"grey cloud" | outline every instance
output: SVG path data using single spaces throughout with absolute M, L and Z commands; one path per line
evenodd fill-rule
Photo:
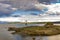
M 57 2 L 57 0 L 9 0 L 10 3 L 11 1 L 10 5 L 11 3 L 13 7 L 16 7 L 23 10 L 35 8 L 35 6 L 33 5 L 40 3 L 44 3 L 49 4 L 53 2 Z
M 0 3 L 0 17 L 3 16 L 8 16 L 13 12 L 16 10 L 16 9 L 12 7 L 12 6 L 8 4 Z
M 22 10 L 30 9 L 35 8 L 34 4 L 39 3 L 37 0 L 3 0 L 5 1 L 0 1 L 1 3 L 5 3 L 13 5 L 12 6 Z
M 36 9 L 34 5 L 40 2 L 42 0 L 38 1 L 40 0 L 0 0 L 1 3 L 11 4 L 12 6 L 22 10 L 27 10 L 32 9 Z
M 15 7 L 16 7 L 23 10 L 30 9 L 34 8 L 34 4 L 38 3 L 38 1 L 36 0 L 16 0 L 18 1 L 13 1 L 14 8 Z
M 13 10 L 12 11 L 12 6 L 8 4 L 6 4 L 0 3 L 0 11 L 6 13 L 12 12 Z
M 26 10 L 33 9 L 37 9 L 40 10 L 34 6 L 36 5 L 34 4 L 42 3 L 46 4 L 45 3 L 49 4 L 53 2 L 57 2 L 57 0 L 4 0 L 2 1 L 0 0 L 0 2 L 10 4 L 14 7 L 19 8 L 17 9 Z

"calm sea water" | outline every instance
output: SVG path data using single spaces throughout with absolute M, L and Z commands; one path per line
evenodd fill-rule
M 60 40 L 60 35 L 56 35 L 52 36 L 38 36 L 37 35 L 36 40 Z M 30 26 L 38 26 L 36 25 L 40 26 L 43 26 L 45 24 L 26 24 L 28 25 L 22 24 L 18 24 L 15 26 L 19 27 L 23 27 Z M 13 36 L 17 39 L 15 40 L 20 40 L 24 39 L 25 40 L 24 37 L 23 37 L 20 35 L 17 34 Z M 28 37 L 30 36 L 26 37 L 26 40 L 30 40 L 29 39 L 31 40 L 32 39 Z M 55 25 L 56 25 L 56 24 L 55 23 Z
M 17 35 L 12 35 L 11 32 L 7 31 L 8 30 L 8 26 L 6 26 L 9 25 L 9 26 L 12 25 L 12 24 L 3 24 L 5 25 L 0 24 L 0 40 L 20 40 L 24 39 L 21 35 L 15 34 Z M 38 37 L 37 35 L 37 40 L 40 38 L 42 38 L 39 40 L 60 40 L 60 35 L 56 35 L 52 36 L 46 36 L 40 37 L 42 36 Z M 20 27 L 31 26 L 31 25 L 35 26 L 38 25 L 39 26 L 43 26 L 45 24 L 35 24 L 35 25 L 31 24 L 26 25 L 24 24 L 13 24 L 15 26 L 19 28 Z M 27 38 L 28 40 L 28 37 Z M 30 39 L 30 38 L 29 37 L 29 39 Z

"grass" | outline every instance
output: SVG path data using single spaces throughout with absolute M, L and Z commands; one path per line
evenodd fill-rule
M 30 36 L 49 36 L 56 35 L 60 34 L 60 26 L 53 25 L 53 24 L 48 22 L 48 24 L 47 22 L 45 26 L 33 26 L 20 28 L 15 28 L 14 27 L 12 28 L 7 29 L 10 31 L 16 31 L 12 34 L 17 34 Z

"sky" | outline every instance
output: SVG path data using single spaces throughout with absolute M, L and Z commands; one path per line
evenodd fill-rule
M 29 14 L 29 15 L 39 15 L 39 14 L 43 14 L 43 13 L 49 13 L 46 11 L 51 10 L 50 8 L 46 7 L 47 6 L 50 5 L 50 7 L 51 7 L 52 4 L 54 4 L 55 6 L 57 5 L 55 3 L 60 3 L 60 0 L 0 0 L 0 17 L 7 17 L 7 16 L 10 16 L 13 15 L 13 14 L 17 16 L 17 15 L 24 14 L 25 15 Z M 51 13 L 51 12 L 49 11 Z M 45 6 L 44 6 L 45 5 Z M 54 8 L 54 7 L 53 7 Z M 57 9 L 58 10 L 58 9 Z M 54 12 L 53 13 L 54 13 Z
M 46 15 L 50 16 L 49 15 L 55 16 L 53 15 L 58 15 L 56 16 L 60 15 L 60 0 L 0 0 L 0 18 L 1 18 L 3 19 L 2 20 L 6 18 L 8 20 L 11 16 L 13 20 L 13 17 L 15 19 L 17 17 L 23 17 L 25 14 L 26 16 L 25 17 L 30 16 L 35 17 L 36 16 L 40 16 L 40 17 L 43 16 L 48 16 Z M 38 17 L 38 18 L 39 18 L 39 17 Z M 1 19 L 0 19 L 0 20 L 1 20 Z

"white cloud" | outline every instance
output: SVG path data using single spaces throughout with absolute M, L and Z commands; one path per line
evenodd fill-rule
M 17 8 L 12 8 L 12 10 L 17 10 Z
M 7 22 L 26 22 L 27 19 L 27 22 L 53 22 L 60 21 L 60 16 L 37 16 L 27 15 L 29 16 L 25 15 L 20 16 L 22 17 L 10 17 L 0 18 L 0 21 Z
M 48 9 L 47 13 L 48 12 L 51 12 L 57 14 L 55 13 L 59 13 L 60 15 L 60 3 L 56 3 L 56 4 L 47 5 Z
M 36 9 L 42 10 L 46 8 L 46 5 L 45 4 L 37 3 L 39 4 L 34 4 L 35 8 L 38 8 Z
M 53 13 L 56 14 L 60 14 L 60 3 L 58 3 L 47 5 L 43 4 L 39 3 L 41 4 L 35 4 L 35 7 L 40 10 L 43 10 L 47 8 L 49 10 L 45 11 L 44 12 L 44 13 L 53 14 Z

